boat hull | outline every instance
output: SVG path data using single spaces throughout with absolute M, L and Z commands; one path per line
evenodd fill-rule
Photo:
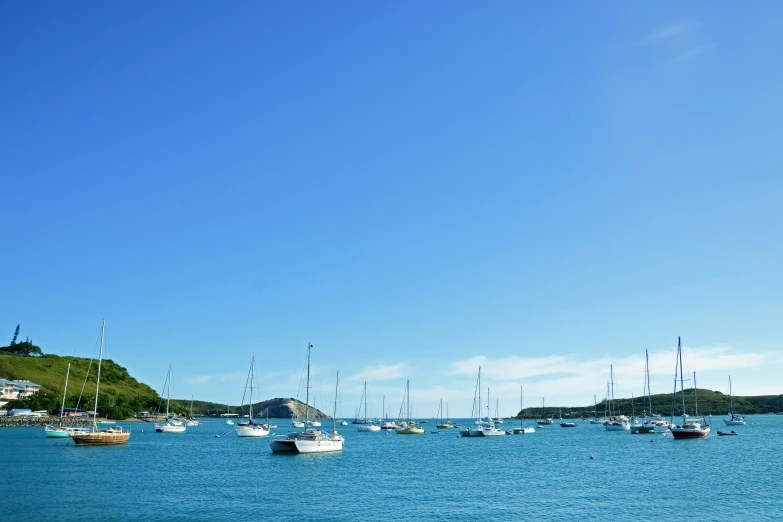
M 365 424 L 363 425 L 356 425 L 356 430 L 359 432 L 377 432 L 381 431 L 381 427 L 377 425 L 371 425 Z
M 235 429 L 239 437 L 264 437 L 268 436 L 270 432 L 257 424 L 252 426 L 236 426 Z
M 655 431 L 653 426 L 637 425 L 633 425 L 629 428 L 632 434 L 653 434 Z
M 274 440 L 270 441 L 270 447 L 273 453 L 285 453 L 298 454 L 321 453 L 343 451 L 343 439 L 333 440 L 317 440 L 313 441 L 303 440 L 291 440 L 285 439 L 283 440 Z
M 409 427 L 405 428 L 401 428 L 394 430 L 398 434 L 417 434 L 417 435 L 426 433 L 424 432 L 426 431 L 422 428 L 418 428 Z
M 746 425 L 746 421 L 742 420 L 725 420 L 724 418 L 723 422 L 728 426 L 733 426 Z
M 113 445 L 124 444 L 130 439 L 130 432 L 91 432 L 93 433 L 75 434 L 70 436 L 77 445 Z
M 45 433 L 47 438 L 66 438 L 70 437 L 70 432 L 65 428 L 58 428 L 49 426 L 45 426 Z
M 626 424 L 607 424 L 606 426 L 605 424 L 606 431 L 626 431 L 630 430 L 630 425 Z
M 710 428 L 709 427 L 705 428 L 696 429 L 684 428 L 670 428 L 672 435 L 675 440 L 683 439 L 687 439 L 704 438 L 708 437 L 710 433 Z
M 184 433 L 186 430 L 186 426 L 182 425 L 155 425 L 155 431 L 159 433 Z
M 302 454 L 313 453 L 321 453 L 343 451 L 343 439 L 337 440 L 318 440 L 314 441 L 298 440 L 295 443 L 297 451 Z

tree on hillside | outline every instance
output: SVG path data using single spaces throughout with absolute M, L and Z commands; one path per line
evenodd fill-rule
M 4 347 L 0 348 L 0 352 L 3 352 L 26 357 L 33 356 L 41 356 L 43 353 L 40 347 L 34 345 L 30 342 L 26 341 L 25 342 L 17 343 Z
M 20 329 L 20 325 L 18 323 L 17 325 L 14 332 L 13 338 L 10 344 L 10 346 L 12 346 L 16 344 L 16 340 L 17 340 Z

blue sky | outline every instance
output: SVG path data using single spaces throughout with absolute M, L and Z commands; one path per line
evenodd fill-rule
M 106 318 L 110 355 L 136 377 L 160 390 L 169 362 L 174 364 L 174 395 L 238 403 L 250 358 L 258 357 L 262 396 L 295 396 L 307 342 L 312 342 L 324 407 L 339 368 L 343 415 L 352 414 L 367 378 L 371 405 L 379 414 L 383 394 L 395 414 L 409 377 L 418 415 L 434 415 L 440 396 L 450 403 L 452 415 L 469 414 L 478 363 L 504 414 L 517 412 L 519 385 L 525 385 L 526 404 L 588 404 L 605 389 L 610 363 L 615 364 L 618 395 L 641 394 L 644 349 L 651 351 L 657 391 L 669 391 L 677 336 L 683 336 L 690 368 L 699 371 L 699 385 L 726 391 L 729 372 L 737 394 L 780 393 L 783 347 L 782 151 L 783 75 L 778 66 L 782 6 L 769 1 L 752 10 L 727 2 L 539 6 L 525 2 L 398 4 L 235 3 L 229 8 L 205 2 L 136 5 L 15 3 L 0 6 L 0 64 L 4 70 L 0 154 L 2 239 L 0 321 L 10 338 L 16 324 L 47 352 L 91 355 L 102 318 Z

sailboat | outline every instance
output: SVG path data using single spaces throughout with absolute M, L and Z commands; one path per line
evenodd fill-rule
M 198 426 L 199 424 L 199 420 L 193 416 L 193 395 L 191 399 L 190 410 L 190 414 L 188 419 L 186 422 L 186 426 Z
M 594 396 L 594 415 L 593 419 L 589 420 L 590 424 L 603 424 L 607 420 L 605 419 L 599 419 L 597 416 L 597 402 L 595 394 Z
M 232 419 L 230 417 L 231 413 L 230 412 L 230 405 L 227 405 L 227 415 L 226 413 L 227 419 L 226 417 L 225 424 L 228 425 L 234 425 L 234 423 Z
M 249 415 L 247 423 L 239 422 L 235 429 L 239 437 L 264 437 L 269 435 L 269 430 L 262 425 L 253 422 L 253 406 L 252 395 L 255 381 L 254 366 L 254 355 L 251 359 L 249 397 Z
M 399 427 L 397 423 L 390 418 L 386 411 L 385 404 L 385 394 L 383 398 L 382 414 L 383 418 L 380 426 L 381 430 L 393 430 Z
M 325 431 L 311 428 L 306 428 L 301 432 L 290 433 L 286 436 L 281 436 L 270 440 L 270 447 L 273 453 L 318 453 L 342 451 L 344 440 L 342 436 L 337 433 L 336 424 L 337 392 L 339 384 L 339 373 L 338 371 L 335 389 L 334 411 L 332 416 L 333 424 L 333 430 L 332 435 Z M 307 355 L 307 370 L 305 416 L 305 427 L 309 418 L 310 361 L 311 350 L 313 345 L 308 342 Z
M 524 427 L 522 424 L 522 413 L 524 409 L 523 406 L 523 388 L 524 387 L 520 386 L 520 426 L 511 428 L 507 433 L 516 435 L 519 434 L 526 434 L 535 433 L 535 429 L 531 427 Z
M 673 403 L 676 396 L 677 372 L 679 370 L 679 378 L 681 390 L 682 404 L 682 425 L 679 426 L 671 425 L 670 430 L 674 439 L 706 438 L 710 432 L 710 427 L 695 421 L 688 421 L 685 408 L 685 397 L 682 358 L 682 350 L 680 337 L 678 337 L 678 344 L 677 357 L 675 371 L 675 385 L 673 399 Z M 695 372 L 694 374 L 694 393 L 696 393 Z M 696 415 L 698 418 L 698 411 L 696 406 Z M 674 411 L 672 411 L 672 418 L 674 415 Z
M 101 430 L 97 425 L 97 414 L 101 367 L 105 329 L 105 319 L 102 324 L 99 354 L 99 359 L 96 383 L 95 405 L 93 417 L 93 425 L 91 430 L 86 430 L 83 432 L 74 432 L 70 434 L 71 437 L 77 445 L 114 445 L 126 443 L 129 439 L 131 435 L 129 431 L 125 431 L 122 427 L 115 426 Z
M 479 419 L 480 413 L 477 413 L 477 417 L 474 422 L 474 426 L 469 429 L 468 434 L 471 437 L 500 436 L 505 434 L 505 432 L 497 428 L 493 420 L 489 415 L 490 407 L 489 389 L 488 387 L 487 398 L 487 417 L 484 419 Z M 477 412 L 481 412 L 481 397 L 480 393 L 481 387 L 481 367 L 479 366 L 477 381 L 478 393 L 478 405 Z
M 85 432 L 85 429 L 80 427 L 64 427 L 62 422 L 66 397 L 67 387 L 71 364 L 69 362 L 67 369 L 63 395 L 62 405 L 60 411 L 58 426 L 45 425 L 45 433 L 47 438 L 65 438 L 69 437 L 71 433 L 78 433 Z
M 417 427 L 411 419 L 411 408 L 409 379 L 406 382 L 406 388 L 404 400 L 404 404 L 406 405 L 406 416 L 404 424 L 395 430 L 397 434 L 424 434 L 425 432 L 424 428 Z
M 731 403 L 730 406 L 729 419 L 724 419 L 724 423 L 729 426 L 740 425 L 746 425 L 746 422 L 743 416 L 734 412 L 733 403 L 733 398 L 731 386 L 731 378 L 729 375 L 729 395 Z
M 496 407 L 495 411 L 494 422 L 496 425 L 504 423 L 503 419 L 499 417 L 499 401 L 500 400 L 496 399 Z
M 357 431 L 362 432 L 377 432 L 381 431 L 381 426 L 375 424 L 371 421 L 364 423 L 357 423 L 356 427 Z M 363 419 L 366 420 L 367 418 L 367 385 L 366 380 L 364 384 L 364 389 L 362 397 L 362 400 L 364 404 L 364 415 Z M 360 410 L 362 404 L 360 401 Z
M 545 398 L 542 398 L 542 413 L 543 417 L 542 419 L 538 421 L 538 425 L 541 426 L 548 425 L 552 425 L 553 423 L 553 419 L 549 417 L 546 416 L 545 407 Z
M 450 429 L 454 428 L 452 421 L 447 417 L 449 417 L 448 410 L 448 404 L 447 402 L 446 417 L 445 421 L 442 416 L 443 412 L 443 402 L 441 397 L 437 416 L 439 420 L 438 424 L 436 424 L 436 428 L 441 429 Z
M 167 389 L 166 424 L 155 424 L 154 427 L 156 432 L 161 433 L 182 433 L 186 431 L 186 427 L 183 422 L 174 420 L 169 418 L 170 394 L 172 368 L 170 364 L 167 380 L 168 385 Z
M 614 410 L 615 406 L 614 392 L 613 365 L 610 365 L 611 401 L 609 402 L 610 414 L 609 419 L 604 424 L 606 431 L 623 431 L 630 430 L 630 425 L 627 418 L 623 415 L 619 415 L 619 410 L 617 411 L 618 415 L 616 415 Z

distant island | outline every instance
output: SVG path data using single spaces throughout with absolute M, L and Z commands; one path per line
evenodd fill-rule
M 696 392 L 692 389 L 685 389 L 686 403 L 686 413 L 692 415 L 696 413 L 696 399 L 698 399 L 698 414 L 703 415 L 726 415 L 730 409 L 730 397 L 720 392 L 700 388 Z M 604 416 L 606 401 L 602 400 L 595 406 L 547 406 L 545 410 L 540 407 L 527 407 L 512 418 L 529 419 L 539 419 L 545 414 L 549 417 L 560 415 L 575 418 L 592 418 L 596 411 L 599 418 Z M 780 411 L 781 395 L 768 395 L 764 396 L 733 396 L 734 411 L 744 414 L 759 414 L 776 413 Z M 639 417 L 650 413 L 647 397 L 634 397 L 633 401 L 629 398 L 615 398 L 614 409 L 617 415 L 631 416 L 633 412 Z M 682 403 L 678 393 L 677 400 L 673 402 L 671 393 L 651 395 L 651 400 L 653 413 L 659 413 L 665 416 L 671 416 L 673 406 L 675 415 L 682 416 Z
M 305 403 L 293 398 L 275 398 L 252 404 L 254 417 L 262 418 L 266 417 L 273 418 L 305 418 Z M 193 400 L 193 413 L 197 416 L 217 417 L 224 416 L 228 410 L 228 405 Z M 310 405 L 308 413 L 308 417 L 312 419 L 324 419 L 330 417 Z M 249 415 L 249 405 L 244 405 L 240 407 L 231 406 L 231 413 L 241 416 Z M 179 403 L 189 405 L 189 401 L 180 400 Z

